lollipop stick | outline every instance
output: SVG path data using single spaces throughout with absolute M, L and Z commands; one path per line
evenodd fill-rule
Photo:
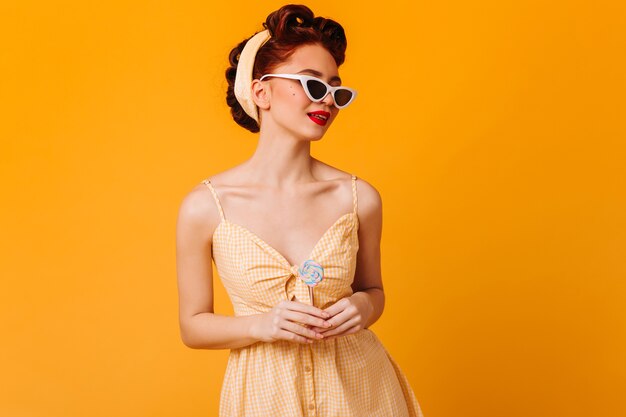
M 313 291 L 313 287 L 310 287 L 309 285 L 309 292 L 311 301 L 311 305 L 314 305 Z

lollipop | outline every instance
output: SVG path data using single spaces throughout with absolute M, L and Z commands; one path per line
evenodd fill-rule
M 298 269 L 299 276 L 309 288 L 310 296 L 311 300 L 311 304 L 314 305 L 313 300 L 313 287 L 323 280 L 324 274 L 324 270 L 322 266 L 313 260 L 309 259 L 304 262 L 301 268 Z

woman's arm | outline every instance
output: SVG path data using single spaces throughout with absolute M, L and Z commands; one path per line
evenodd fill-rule
M 214 314 L 213 295 L 213 280 L 211 256 L 212 234 L 219 221 L 219 213 L 208 192 L 199 185 L 184 198 L 179 209 L 176 230 L 176 259 L 179 302 L 179 322 L 182 341 L 186 346 L 196 349 L 232 349 L 246 346 L 259 341 L 251 335 L 250 331 L 255 320 L 254 316 L 233 317 Z

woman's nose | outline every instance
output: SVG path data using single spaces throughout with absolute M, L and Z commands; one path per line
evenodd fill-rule
M 332 93 L 329 91 L 326 96 L 322 99 L 322 103 L 323 102 L 329 106 L 329 107 L 334 105 L 334 99 Z

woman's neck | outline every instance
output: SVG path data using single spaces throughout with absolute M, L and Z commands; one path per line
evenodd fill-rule
M 274 188 L 288 188 L 304 182 L 311 182 L 314 178 L 312 171 L 315 159 L 310 155 L 310 141 L 304 140 L 297 140 L 293 138 L 275 136 L 271 138 L 265 136 L 261 136 L 254 154 L 243 164 L 253 180 Z

